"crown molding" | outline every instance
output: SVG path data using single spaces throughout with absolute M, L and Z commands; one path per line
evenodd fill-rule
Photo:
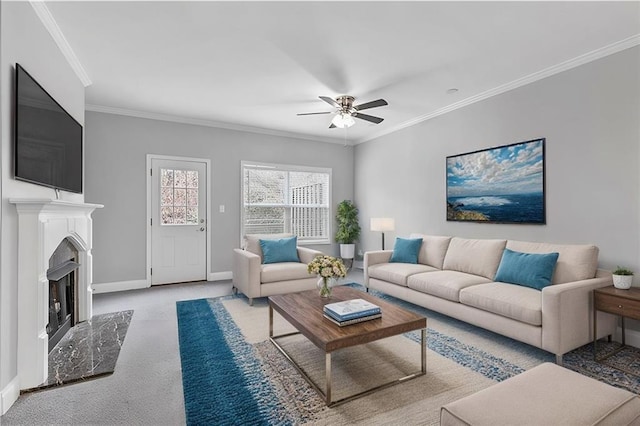
M 328 138 L 264 128 L 209 120 L 191 118 L 151 112 L 134 110 L 91 104 L 85 104 L 85 110 L 89 111 L 140 118 L 163 121 L 217 128 L 254 133 L 273 136 L 300 139 L 312 141 L 339 144 L 345 145 L 345 141 L 340 139 Z M 348 146 L 352 145 L 352 141 L 347 141 Z
M 364 143 L 415 125 L 428 120 L 455 110 L 529 84 L 554 75 L 602 58 L 636 46 L 640 45 L 640 33 L 630 37 L 596 50 L 587 53 L 534 73 L 460 101 L 446 106 L 427 114 L 417 117 L 385 130 L 355 141 L 354 144 Z
M 69 64 L 80 80 L 85 87 L 90 86 L 92 82 L 73 50 L 67 41 L 54 18 L 44 2 L 31 0 L 29 2 L 39 18 L 54 40 Z

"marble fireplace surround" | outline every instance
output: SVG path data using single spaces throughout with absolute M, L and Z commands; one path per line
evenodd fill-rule
M 15 205 L 18 215 L 18 362 L 17 371 L 21 390 L 35 387 L 46 381 L 48 376 L 48 335 L 46 331 L 49 315 L 49 282 L 47 278 L 49 259 L 62 240 L 68 239 L 78 251 L 80 265 L 77 271 L 77 301 L 78 323 L 92 318 L 92 220 L 91 215 L 94 210 L 104 206 L 96 204 L 90 204 L 48 199 L 9 199 L 10 203 Z

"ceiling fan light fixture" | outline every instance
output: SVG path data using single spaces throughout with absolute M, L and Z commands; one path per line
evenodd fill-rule
M 339 128 L 348 128 L 354 125 L 355 124 L 355 120 L 353 119 L 352 115 L 346 112 L 341 112 L 336 114 L 332 120 L 332 124 Z

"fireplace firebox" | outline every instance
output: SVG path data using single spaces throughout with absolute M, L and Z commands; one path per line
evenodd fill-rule
M 48 347 L 49 353 L 68 331 L 78 322 L 77 307 L 77 286 L 76 271 L 80 265 L 77 261 L 78 251 L 68 239 L 64 239 L 56 249 L 49 260 L 49 268 L 46 273 L 49 281 L 49 321 L 46 327 L 48 338 Z

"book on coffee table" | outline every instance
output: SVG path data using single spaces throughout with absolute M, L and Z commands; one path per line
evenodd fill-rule
M 326 313 L 323 313 L 324 317 L 328 319 L 337 325 L 341 327 L 354 324 L 360 323 L 371 320 L 381 318 L 382 314 L 380 313 L 364 316 L 348 320 L 341 321 L 337 320 Z
M 381 310 L 379 306 L 362 299 L 353 299 L 329 304 L 324 306 L 323 310 L 325 314 L 340 322 L 359 318 L 377 314 L 381 314 Z

